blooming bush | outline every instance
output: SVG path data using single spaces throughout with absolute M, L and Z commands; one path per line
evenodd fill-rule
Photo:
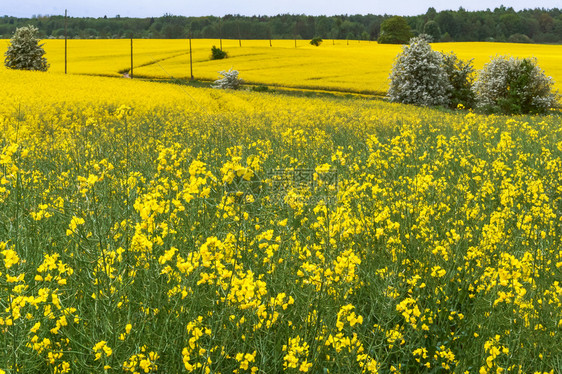
M 443 67 L 443 57 L 441 53 L 433 51 L 427 40 L 423 35 L 419 37 L 412 38 L 409 45 L 402 48 L 402 52 L 398 55 L 393 66 L 390 77 L 391 81 L 388 93 L 391 101 L 396 102 L 426 106 L 443 105 L 449 105 L 452 87 L 448 77 Z
M 547 76 L 537 64 L 536 59 L 524 59 L 502 56 L 497 56 L 490 61 L 480 72 L 473 88 L 476 98 L 477 107 L 489 113 L 523 114 L 532 113 L 544 113 L 550 109 L 557 106 L 558 93 L 552 90 L 553 82 L 552 78 Z
M 45 53 L 41 45 L 37 44 L 39 40 L 36 36 L 38 30 L 35 26 L 30 26 L 18 28 L 10 41 L 10 45 L 5 54 L 5 66 L 12 69 L 31 70 L 46 71 L 49 66 L 45 57 L 42 57 Z
M 239 71 L 230 69 L 227 71 L 221 71 L 219 72 L 223 77 L 219 79 L 214 82 L 213 88 L 226 89 L 239 89 L 244 80 L 238 77 Z

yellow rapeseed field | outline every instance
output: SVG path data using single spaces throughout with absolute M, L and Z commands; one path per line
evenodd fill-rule
M 359 98 L 302 98 L 270 93 L 218 90 L 114 78 L 15 71 L 0 68 L 0 351 L 0 373 L 283 373 L 554 373 L 560 369 L 562 316 L 562 123 L 559 115 L 519 117 L 481 116 L 464 110 L 453 113 Z M 122 65 L 117 53 L 107 66 L 110 73 Z M 310 52 L 345 50 L 346 46 L 328 47 Z
M 220 40 L 194 39 L 192 43 L 194 65 L 193 70 L 195 79 L 214 80 L 219 77 L 218 71 L 233 69 L 240 71 L 240 77 L 250 83 L 301 88 L 339 90 L 383 94 L 388 89 L 388 78 L 393 61 L 401 47 L 397 45 L 380 45 L 375 42 L 363 41 L 325 40 L 319 47 L 311 46 L 306 40 L 297 40 L 297 49 L 293 40 L 272 40 L 270 48 L 270 40 L 242 40 L 240 48 L 238 40 L 222 40 L 223 48 L 228 54 L 229 58 L 222 60 L 210 60 L 210 47 L 220 45 Z M 562 89 L 562 46 L 500 43 L 435 43 L 432 48 L 446 52 L 454 51 L 461 59 L 474 58 L 474 65 L 478 70 L 495 55 L 510 55 L 518 57 L 537 57 L 539 66 L 555 79 L 557 89 Z M 115 76 L 130 68 L 130 40 L 68 40 L 68 72 L 72 74 L 89 74 Z M 134 75 L 153 78 L 186 78 L 190 76 L 189 57 L 189 44 L 187 40 L 134 40 Z M 64 40 L 47 40 L 44 41 L 51 72 L 64 72 Z M 2 55 L 9 42 L 2 39 L 0 46 Z

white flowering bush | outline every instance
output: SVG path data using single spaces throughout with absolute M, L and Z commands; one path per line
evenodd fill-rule
M 42 49 L 43 44 L 39 45 L 39 39 L 36 37 L 38 30 L 35 26 L 30 26 L 18 28 L 11 39 L 7 50 L 5 54 L 5 66 L 12 69 L 47 71 L 49 64 L 44 56 L 45 52 L 43 48 Z
M 213 88 L 226 89 L 239 89 L 243 82 L 243 80 L 237 76 L 240 74 L 237 70 L 230 69 L 227 71 L 220 71 L 219 73 L 222 77 L 214 82 Z
M 530 113 L 535 114 L 544 113 L 557 106 L 558 93 L 552 90 L 554 83 L 551 77 L 546 76 L 545 72 L 537 65 L 537 60 L 528 58 L 522 59 L 503 56 L 497 56 L 484 66 L 473 86 L 473 90 L 476 97 L 476 104 L 479 109 L 489 113 L 524 114 Z
M 412 38 L 409 45 L 402 47 L 402 51 L 397 57 L 393 65 L 390 77 L 390 86 L 388 94 L 391 101 L 396 102 L 426 106 L 430 106 L 449 105 L 452 88 L 445 70 L 443 67 L 443 57 L 441 53 L 433 51 L 427 40 L 423 35 L 419 37 Z

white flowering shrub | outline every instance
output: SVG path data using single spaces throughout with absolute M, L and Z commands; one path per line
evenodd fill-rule
M 503 56 L 497 56 L 484 66 L 473 86 L 473 90 L 476 96 L 476 104 L 479 109 L 489 113 L 524 114 L 530 113 L 535 114 L 544 113 L 558 105 L 557 101 L 559 96 L 552 88 L 554 84 L 552 78 L 547 76 L 537 64 L 536 59 L 521 59 Z
M 213 88 L 226 89 L 239 89 L 244 80 L 238 77 L 239 71 L 230 69 L 227 71 L 220 71 L 219 73 L 222 77 L 214 82 Z
M 12 69 L 46 71 L 49 66 L 45 57 L 44 56 L 45 52 L 41 45 L 38 44 L 39 40 L 36 36 L 38 30 L 35 26 L 31 26 L 17 28 L 11 40 L 5 55 L 5 66 Z
M 390 86 L 388 94 L 391 101 L 396 102 L 426 106 L 430 106 L 449 105 L 452 88 L 447 75 L 443 66 L 443 57 L 441 53 L 433 51 L 427 40 L 423 35 L 419 37 L 412 38 L 409 45 L 402 47 L 402 52 L 397 56 L 393 65 L 390 77 Z

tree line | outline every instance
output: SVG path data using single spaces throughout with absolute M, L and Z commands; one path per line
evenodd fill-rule
M 67 19 L 66 32 L 69 38 L 186 38 L 191 36 L 195 38 L 256 39 L 311 39 L 316 37 L 328 39 L 378 40 L 382 23 L 391 17 L 390 15 L 355 15 L 315 16 L 282 14 L 274 16 L 255 16 L 227 15 L 223 17 L 208 16 L 204 17 L 189 17 L 166 14 L 161 17 L 139 18 L 119 17 L 83 18 L 71 17 Z M 516 11 L 512 8 L 502 6 L 493 10 L 475 11 L 467 11 L 461 7 L 457 10 L 437 11 L 430 7 L 425 14 L 414 16 L 404 17 L 410 27 L 413 36 L 425 33 L 431 35 L 434 41 L 483 41 L 553 43 L 562 43 L 562 9 L 556 8 L 551 9 L 539 8 Z M 28 18 L 19 18 L 6 15 L 0 18 L 0 38 L 10 38 L 17 27 L 32 25 L 39 29 L 39 36 L 43 38 L 62 38 L 65 34 L 65 17 L 61 15 L 42 16 L 38 15 Z

